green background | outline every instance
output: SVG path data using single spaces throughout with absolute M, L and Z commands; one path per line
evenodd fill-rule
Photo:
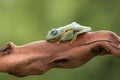
M 89 26 L 93 28 L 93 31 L 100 30 L 110 30 L 118 34 L 120 34 L 119 30 L 120 28 L 120 0 L 0 0 L 0 45 L 1 47 L 7 43 L 7 42 L 11 41 L 17 45 L 21 45 L 27 43 L 40 40 L 43 40 L 49 30 L 54 27 L 58 27 L 63 26 L 70 23 L 74 21 L 86 26 Z M 47 72 L 43 75 L 37 75 L 20 78 L 9 75 L 6 73 L 0 73 L 0 80 L 120 80 L 120 60 L 112 55 L 107 55 L 109 56 L 99 56 L 94 58 L 84 65 L 78 68 L 72 69 L 52 69 Z

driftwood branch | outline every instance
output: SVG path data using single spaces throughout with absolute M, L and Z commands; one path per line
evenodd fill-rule
M 23 77 L 21 76 L 33 75 L 42 74 L 52 68 L 73 68 L 78 67 L 84 64 L 94 57 L 98 55 L 102 55 L 113 54 L 118 57 L 120 57 L 120 38 L 115 33 L 108 31 L 98 31 L 96 32 L 89 32 L 79 35 L 78 38 L 74 44 L 75 45 L 70 45 L 70 42 L 68 41 L 59 43 L 61 44 L 59 45 L 58 45 L 54 43 L 44 41 L 40 41 L 34 42 L 27 44 L 19 46 L 17 46 L 10 42 L 11 43 L 6 44 L 6 46 L 0 49 L 0 72 L 5 72 L 16 76 Z

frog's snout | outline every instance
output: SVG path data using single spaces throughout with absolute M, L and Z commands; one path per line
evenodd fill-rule
M 48 36 L 47 36 L 44 38 L 48 41 L 52 39 Z
M 49 40 L 48 36 L 46 36 L 45 39 L 48 40 Z

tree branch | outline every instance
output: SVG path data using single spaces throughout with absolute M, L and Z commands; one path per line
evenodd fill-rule
M 10 42 L 11 43 L 6 44 L 6 46 L 0 49 L 0 72 L 5 72 L 16 76 L 23 77 L 21 76 L 33 75 L 42 74 L 52 68 L 73 68 L 78 67 L 84 64 L 94 57 L 98 55 L 102 55 L 113 54 L 117 56 L 118 57 L 120 57 L 120 38 L 115 33 L 108 31 L 99 31 L 95 32 L 89 32 L 79 35 L 78 38 L 74 44 L 75 45 L 70 45 L 70 42 L 68 41 L 59 43 L 61 44 L 59 45 L 58 45 L 54 43 L 44 41 L 40 41 L 34 42 L 27 44 L 19 46 L 17 46 Z

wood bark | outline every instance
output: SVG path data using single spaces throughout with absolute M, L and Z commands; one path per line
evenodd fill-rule
M 102 30 L 103 31 L 89 32 L 85 33 L 78 36 L 77 40 L 75 42 L 73 46 L 72 44 L 71 46 L 70 41 L 61 42 L 58 46 L 56 43 L 52 42 L 48 42 L 44 40 L 42 41 L 38 41 L 26 44 L 19 46 L 17 46 L 11 42 L 7 43 L 4 47 L 0 49 L 0 72 L 3 72 L 11 74 L 17 76 L 21 77 L 29 75 L 36 75 L 45 73 L 47 71 L 52 68 L 75 68 L 80 66 L 84 64 L 90 60 L 94 57 L 100 55 L 105 55 L 112 54 L 118 57 L 120 57 L 120 37 L 116 34 L 110 31 Z

